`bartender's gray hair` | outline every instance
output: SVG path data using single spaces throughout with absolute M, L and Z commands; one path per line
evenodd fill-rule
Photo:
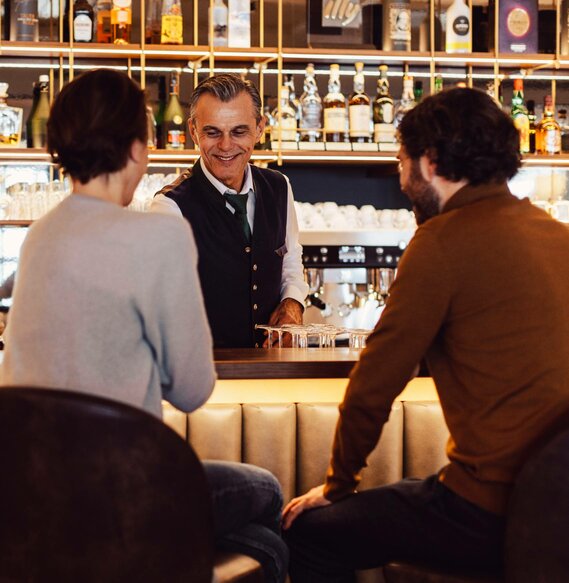
M 233 74 L 220 74 L 208 78 L 199 83 L 194 90 L 191 96 L 189 104 L 190 118 L 194 122 L 196 105 L 200 97 L 206 93 L 213 95 L 223 102 L 229 102 L 243 92 L 247 93 L 252 99 L 254 111 L 254 115 L 258 124 L 262 117 L 262 102 L 258 91 L 256 87 L 251 81 L 242 79 L 239 75 Z

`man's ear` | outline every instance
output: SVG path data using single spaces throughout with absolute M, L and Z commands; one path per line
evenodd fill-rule
M 137 139 L 136 138 L 131 145 L 129 154 L 131 159 L 136 163 L 140 162 L 143 157 L 148 154 L 145 154 L 148 145 L 144 143 Z
M 261 119 L 257 125 L 256 130 L 256 142 L 259 142 L 264 131 L 266 123 L 266 119 L 265 116 L 262 116 Z
M 424 180 L 430 183 L 433 179 L 436 174 L 436 163 L 432 161 L 428 155 L 425 154 L 420 157 L 419 162 L 420 166 L 421 174 Z

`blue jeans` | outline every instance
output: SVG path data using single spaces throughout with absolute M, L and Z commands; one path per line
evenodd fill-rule
M 434 475 L 424 480 L 408 479 L 392 484 L 354 494 L 329 506 L 307 511 L 295 520 L 291 528 L 283 533 L 291 551 L 290 572 L 292 583 L 356 583 L 354 570 L 378 567 L 395 560 L 428 564 L 494 573 L 501 570 L 505 521 L 503 517 L 490 513 L 460 497 L 445 486 Z
M 261 563 L 267 583 L 283 583 L 286 577 L 288 564 L 288 550 L 280 535 L 280 520 L 283 501 L 280 485 L 272 473 L 264 469 L 248 464 L 217 461 L 202 461 L 212 498 L 216 547 L 223 550 L 241 553 L 252 557 Z

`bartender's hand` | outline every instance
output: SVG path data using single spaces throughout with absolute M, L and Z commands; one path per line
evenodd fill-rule
M 326 499 L 323 494 L 324 488 L 324 484 L 311 489 L 305 494 L 299 497 L 292 499 L 286 506 L 283 512 L 282 523 L 283 529 L 288 529 L 296 518 L 305 511 L 311 509 L 330 505 L 333 503 Z
M 285 324 L 302 324 L 304 307 L 298 301 L 291 298 L 284 298 L 279 304 L 275 310 L 271 314 L 268 324 L 271 326 L 281 326 Z M 287 333 L 283 335 L 283 346 L 287 347 L 291 347 L 292 338 L 290 334 Z M 267 337 L 263 345 L 264 348 L 269 348 L 277 338 L 276 332 L 272 338 Z

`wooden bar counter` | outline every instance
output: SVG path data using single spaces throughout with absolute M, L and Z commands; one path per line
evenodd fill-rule
M 215 349 L 214 356 L 218 379 L 209 403 L 236 403 L 341 402 L 348 382 L 348 376 L 359 358 L 361 351 L 341 347 L 337 348 L 279 349 Z M 398 398 L 402 400 L 439 400 L 432 380 L 429 376 L 412 379 Z

